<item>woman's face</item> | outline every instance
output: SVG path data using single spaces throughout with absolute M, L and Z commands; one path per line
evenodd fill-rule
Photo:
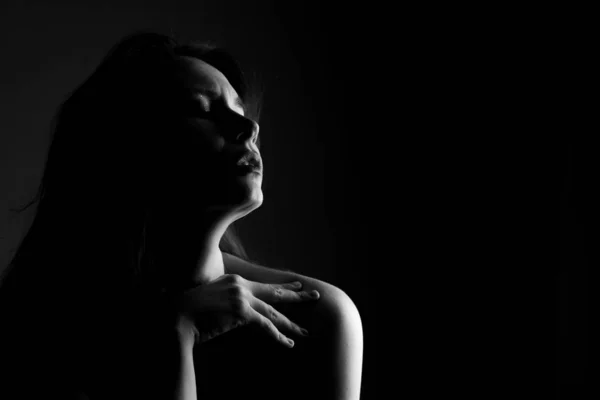
M 202 210 L 224 212 L 235 220 L 244 216 L 260 206 L 263 200 L 262 185 L 263 170 L 262 161 L 257 144 L 259 128 L 258 124 L 245 116 L 244 109 L 236 92 L 224 75 L 212 66 L 196 58 L 181 56 L 180 61 L 180 77 L 183 83 L 185 97 L 182 101 L 181 131 L 176 134 L 184 142 L 178 147 L 182 152 L 181 157 L 182 183 L 192 191 L 184 195 Z M 238 166 L 240 158 L 250 155 L 250 165 Z

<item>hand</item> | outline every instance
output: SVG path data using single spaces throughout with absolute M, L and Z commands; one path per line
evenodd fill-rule
M 290 348 L 294 346 L 294 341 L 285 336 L 281 331 L 306 336 L 308 333 L 275 309 L 271 304 L 282 303 L 294 303 L 317 300 L 320 295 L 316 290 L 309 292 L 300 291 L 303 285 L 299 282 L 280 284 L 267 284 L 248 280 L 238 275 L 232 274 L 226 274 L 206 284 L 188 290 L 176 296 L 173 303 L 177 317 L 178 330 L 187 338 L 193 337 L 194 345 L 207 341 L 240 326 L 251 324 L 255 324 L 274 339 Z

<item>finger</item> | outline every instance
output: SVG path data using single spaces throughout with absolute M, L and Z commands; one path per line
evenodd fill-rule
M 301 290 L 303 286 L 302 282 L 298 281 L 294 281 L 296 282 L 293 282 L 281 284 L 279 286 L 286 289 L 296 291 Z
M 251 323 L 255 323 L 266 333 L 274 339 L 287 347 L 292 348 L 294 345 L 294 341 L 288 338 L 278 330 L 274 323 L 269 319 L 264 316 L 252 307 L 249 307 L 248 310 L 247 320 Z
M 299 302 L 318 299 L 321 295 L 315 290 L 310 292 L 302 291 L 295 291 L 284 288 L 283 285 L 273 284 L 266 284 L 252 281 L 248 281 L 248 285 L 253 295 L 257 298 L 271 304 L 283 302 Z
M 255 298 L 250 304 L 252 308 L 271 321 L 275 326 L 278 330 L 288 332 L 294 333 L 298 335 L 304 336 L 308 336 L 307 330 L 302 328 L 298 325 L 290 320 L 284 315 L 273 307 L 259 299 Z

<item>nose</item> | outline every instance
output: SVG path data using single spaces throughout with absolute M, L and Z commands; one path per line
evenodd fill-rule
M 248 118 L 244 118 L 245 122 L 241 127 L 241 131 L 237 134 L 236 138 L 236 142 L 244 143 L 249 141 L 252 142 L 256 142 L 258 135 L 259 131 L 259 127 L 258 123 Z

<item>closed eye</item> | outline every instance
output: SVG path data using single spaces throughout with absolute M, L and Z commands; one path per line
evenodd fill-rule
M 184 109 L 185 114 L 189 116 L 207 118 L 211 117 L 212 113 L 210 107 L 205 104 L 200 103 L 193 101 L 185 104 Z

